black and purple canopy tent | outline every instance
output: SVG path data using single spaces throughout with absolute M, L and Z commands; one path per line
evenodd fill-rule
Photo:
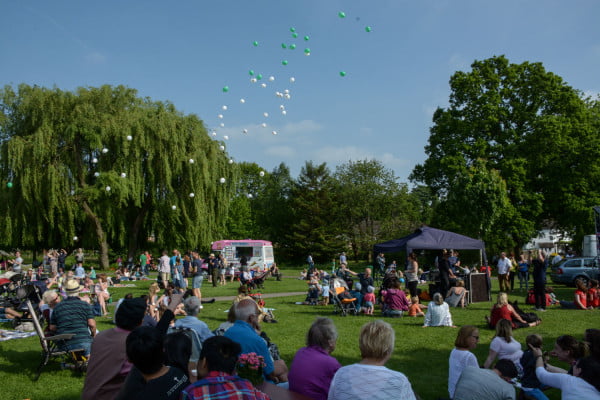
M 484 264 L 482 265 L 487 265 L 487 257 L 485 251 L 485 243 L 481 240 L 474 239 L 466 236 L 451 232 L 425 226 L 418 229 L 414 232 L 402 238 L 390 240 L 385 242 L 374 245 L 374 253 L 384 253 L 404 251 L 408 254 L 414 249 L 425 250 L 438 250 L 443 249 L 466 250 L 480 250 L 481 258 Z

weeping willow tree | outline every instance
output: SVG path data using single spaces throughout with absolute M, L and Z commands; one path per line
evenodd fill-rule
M 1 211 L 0 236 L 6 245 L 27 247 L 56 246 L 75 243 L 99 248 L 102 267 L 107 267 L 109 246 L 126 247 L 131 257 L 151 236 L 163 246 L 176 245 L 186 247 L 207 246 L 224 231 L 229 202 L 234 187 L 232 167 L 220 143 L 210 139 L 202 122 L 195 115 L 183 115 L 171 104 L 138 97 L 135 89 L 123 87 L 80 88 L 73 92 L 21 85 L 16 90 L 8 86 L 0 91 L 0 166 L 5 181 L 0 195 Z

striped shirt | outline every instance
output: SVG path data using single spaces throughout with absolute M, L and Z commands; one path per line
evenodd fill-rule
M 57 326 L 57 334 L 64 334 L 71 333 L 76 335 L 67 342 L 71 346 L 81 343 L 91 343 L 93 339 L 89 332 L 88 323 L 88 319 L 93 319 L 94 317 L 91 305 L 85 302 L 78 297 L 70 296 L 56 305 L 51 315 L 50 324 Z
M 266 394 L 253 387 L 251 382 L 237 376 L 232 376 L 222 372 L 212 371 L 204 378 L 185 388 L 181 394 L 181 400 L 254 400 L 271 400 Z

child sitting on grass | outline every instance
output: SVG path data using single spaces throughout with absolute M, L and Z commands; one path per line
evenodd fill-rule
M 541 391 L 545 388 L 538 379 L 536 373 L 536 359 L 530 347 L 541 348 L 543 343 L 542 337 L 537 334 L 531 334 L 527 336 L 526 341 L 527 350 L 523 354 L 520 361 L 523 371 L 523 375 L 520 381 L 522 390 L 529 398 L 533 398 L 539 400 L 548 400 L 548 397 Z
M 411 304 L 409 307 L 408 315 L 414 317 L 421 316 L 425 316 L 424 312 L 422 310 L 428 306 L 426 306 L 421 304 L 420 305 L 418 296 L 415 296 L 411 297 Z

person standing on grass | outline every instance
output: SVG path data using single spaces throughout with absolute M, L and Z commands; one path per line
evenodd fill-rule
M 410 297 L 417 296 L 418 274 L 418 267 L 417 256 L 414 252 L 410 252 L 408 256 L 408 264 L 405 273 L 406 281 L 406 285 L 410 292 Z
M 501 293 L 502 292 L 510 292 L 510 269 L 512 268 L 512 264 L 510 259 L 506 257 L 506 253 L 502 252 L 497 262 L 498 280 Z
M 170 279 L 170 273 L 171 269 L 170 264 L 170 259 L 166 250 L 162 252 L 162 256 L 159 258 L 159 262 L 158 269 L 164 287 L 166 287 Z
M 535 310 L 544 312 L 546 309 L 546 294 L 545 289 L 546 275 L 545 252 L 546 251 L 540 250 L 537 257 L 532 261 L 533 267 L 534 296 L 535 298 Z

